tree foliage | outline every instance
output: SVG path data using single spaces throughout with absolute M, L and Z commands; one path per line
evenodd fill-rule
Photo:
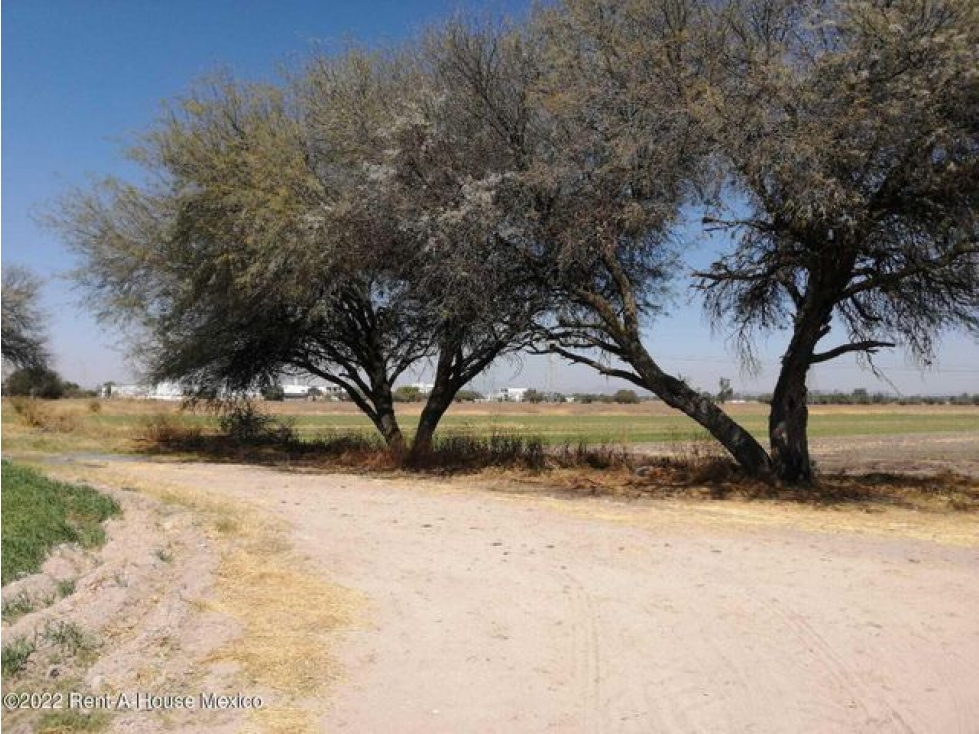
M 48 360 L 45 331 L 45 318 L 39 303 L 40 280 L 26 269 L 18 266 L 8 266 L 3 269 L 0 326 L 3 360 L 19 368 L 43 368 Z
M 701 275 L 713 319 L 732 324 L 749 355 L 757 332 L 785 329 L 790 335 L 773 398 L 770 430 L 776 471 L 787 480 L 811 479 L 806 438 L 805 379 L 810 366 L 853 353 L 870 361 L 877 350 L 903 344 L 915 359 L 928 363 L 940 332 L 951 327 L 979 328 L 979 14 L 979 7 L 969 0 L 809 3 L 758 0 L 732 3 L 720 25 L 725 34 L 715 111 L 719 149 L 730 165 L 731 185 L 745 201 L 744 211 L 708 221 L 736 233 L 737 246 Z M 838 330 L 843 334 L 832 347 L 818 346 Z
M 21 396 L 48 399 L 58 399 L 63 397 L 69 392 L 78 392 L 78 386 L 70 383 L 65 383 L 57 372 L 43 366 L 20 368 L 9 375 L 4 382 L 4 394 L 11 396 Z
M 492 164 L 479 159 L 466 170 L 471 155 L 445 117 L 440 129 L 430 119 L 437 104 L 435 86 L 417 71 L 423 61 L 411 56 L 368 55 L 355 50 L 338 59 L 316 58 L 287 89 L 241 84 L 223 77 L 209 82 L 184 99 L 146 136 L 133 155 L 153 174 L 154 185 L 139 187 L 108 180 L 95 192 L 78 192 L 65 200 L 54 220 L 86 262 L 77 276 L 95 296 L 104 316 L 138 324 L 145 339 L 140 349 L 153 379 L 178 379 L 196 386 L 235 390 L 272 383 L 282 369 L 304 370 L 344 389 L 396 449 L 403 441 L 393 408 L 392 383 L 411 366 L 427 358 L 436 362 L 436 384 L 417 434 L 425 444 L 455 393 L 502 352 L 518 347 L 532 301 L 516 291 L 515 270 L 493 250 L 492 201 L 458 188 Z M 431 150 L 447 151 L 450 142 L 457 146 L 447 164 Z
M 768 456 L 754 437 L 686 382 L 664 370 L 642 340 L 656 317 L 662 313 L 680 251 L 687 245 L 674 237 L 684 208 L 712 178 L 714 153 L 703 110 L 709 101 L 714 57 L 708 5 L 685 0 L 639 0 L 623 3 L 570 0 L 558 8 L 542 11 L 536 19 L 545 65 L 535 91 L 543 117 L 543 140 L 530 173 L 524 177 L 529 193 L 522 223 L 535 246 L 533 262 L 545 281 L 559 296 L 559 306 L 544 329 L 550 351 L 650 391 L 707 428 L 751 474 L 767 471 Z

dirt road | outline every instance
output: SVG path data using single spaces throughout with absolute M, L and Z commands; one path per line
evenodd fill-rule
M 836 533 L 812 530 L 847 519 L 799 508 L 670 503 L 635 504 L 508 495 L 465 486 L 332 475 L 308 475 L 234 466 L 145 464 L 133 470 L 155 481 L 196 488 L 286 522 L 295 551 L 323 578 L 360 592 L 366 599 L 357 624 L 333 643 L 344 675 L 316 705 L 322 731 L 430 733 L 543 732 L 931 732 L 974 734 L 979 728 L 979 554 L 977 547 L 902 538 L 901 519 L 874 520 L 874 531 Z M 769 521 L 787 513 L 797 518 L 790 523 Z

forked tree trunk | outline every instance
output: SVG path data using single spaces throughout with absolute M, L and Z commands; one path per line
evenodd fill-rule
M 415 436 L 411 448 L 410 459 L 413 463 L 432 451 L 435 430 L 444 414 L 450 406 L 457 391 L 448 386 L 443 386 L 436 383 L 431 392 L 420 416 Z
M 419 419 L 416 433 L 410 450 L 409 463 L 416 463 L 432 450 L 435 432 L 440 421 L 460 390 L 474 377 L 489 365 L 495 357 L 499 355 L 507 345 L 506 340 L 485 346 L 479 350 L 466 354 L 460 342 L 447 341 L 441 346 L 435 372 L 433 386 Z

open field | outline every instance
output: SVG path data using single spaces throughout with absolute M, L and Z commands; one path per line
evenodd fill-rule
M 494 432 L 538 436 L 547 444 L 571 442 L 634 444 L 683 442 L 705 436 L 704 431 L 687 417 L 657 402 L 634 405 L 543 405 L 488 403 L 453 405 L 440 425 L 440 431 L 484 435 Z M 74 430 L 23 431 L 8 400 L 3 400 L 4 441 L 17 449 L 58 450 L 60 443 L 75 450 L 95 450 L 101 445 L 105 450 L 132 451 L 131 439 L 151 416 L 168 415 L 178 423 L 207 430 L 216 426 L 216 418 L 204 412 L 183 412 L 179 403 L 125 400 L 66 400 L 45 404 L 50 413 L 71 415 Z M 979 435 L 979 406 L 893 406 L 815 406 L 811 408 L 810 435 L 815 439 L 854 436 L 888 436 L 926 434 Z M 310 438 L 337 433 L 359 432 L 370 435 L 375 429 L 351 403 L 266 402 L 261 404 L 263 410 L 292 422 L 299 436 Z M 764 441 L 767 422 L 767 405 L 752 403 L 726 405 L 726 410 Z M 422 404 L 410 403 L 399 406 L 399 418 L 406 432 L 412 432 Z

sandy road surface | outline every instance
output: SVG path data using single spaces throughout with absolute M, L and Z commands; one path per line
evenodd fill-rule
M 289 522 L 295 549 L 328 579 L 362 592 L 368 601 L 360 627 L 344 634 L 336 649 L 346 672 L 323 703 L 322 730 L 358 732 L 931 732 L 976 734 L 979 722 L 979 549 L 884 536 L 824 533 L 752 522 L 719 522 L 711 509 L 668 503 L 635 504 L 509 496 L 465 487 L 357 477 L 292 474 L 245 467 L 156 464 L 146 468 L 157 480 L 190 485 L 259 508 Z

